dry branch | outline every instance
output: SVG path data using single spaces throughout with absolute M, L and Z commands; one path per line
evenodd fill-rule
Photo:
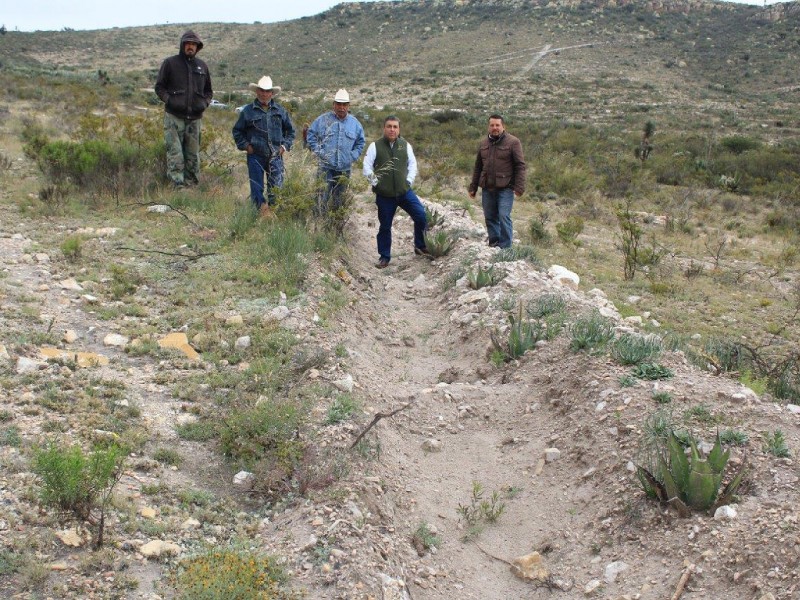
M 354 448 L 375 424 L 383 418 L 390 417 L 407 408 L 413 404 L 413 402 L 409 402 L 398 408 L 388 413 L 377 413 L 367 427 L 358 435 L 353 443 L 350 448 Z

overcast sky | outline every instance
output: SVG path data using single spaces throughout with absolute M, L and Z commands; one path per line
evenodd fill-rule
M 183 2 L 175 2 L 160 0 L 133 0 L 122 3 L 106 0 L 3 0 L 4 5 L 0 13 L 0 24 L 4 24 L 8 30 L 32 31 L 39 30 L 59 30 L 66 28 L 81 30 L 177 23 L 213 22 L 250 23 L 257 21 L 264 23 L 295 19 L 318 14 L 340 3 L 340 0 L 269 0 L 265 2 L 242 0 L 231 2 L 227 0 L 187 0 Z M 764 0 L 740 0 L 745 3 L 762 5 Z M 774 4 L 775 0 L 768 0 L 766 4 Z

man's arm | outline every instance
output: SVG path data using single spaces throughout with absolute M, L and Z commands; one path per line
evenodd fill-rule
M 366 144 L 365 139 L 363 127 L 361 125 L 354 117 L 356 128 L 356 139 L 353 146 L 352 151 L 351 158 L 351 162 L 355 162 L 359 158 Z
M 282 130 L 283 137 L 283 142 L 282 146 L 288 151 L 291 150 L 296 134 L 294 126 L 288 113 L 283 109 L 283 132 Z
M 206 78 L 204 90 L 204 96 L 206 100 L 206 104 L 209 105 L 213 97 L 213 92 L 210 72 L 206 64 Z
M 468 187 L 468 193 L 470 197 L 474 197 L 477 191 L 480 178 L 483 168 L 483 162 L 480 150 L 480 146 L 477 153 L 476 159 L 473 170 L 472 178 L 470 183 Z
M 307 147 L 314 153 L 319 156 L 321 150 L 322 134 L 323 124 L 322 126 L 323 114 L 314 120 L 308 130 L 306 139 Z
M 526 182 L 526 173 L 527 169 L 523 154 L 521 142 L 517 139 L 515 144 L 512 145 L 512 156 L 513 174 L 514 178 L 513 183 L 513 188 L 516 195 L 520 196 L 524 194 Z
M 237 120 L 232 129 L 232 135 L 237 148 L 240 150 L 246 150 L 249 142 L 246 136 L 246 130 L 245 132 L 246 122 L 245 115 L 247 107 L 245 107 L 239 115 Z
M 417 162 L 411 144 L 407 144 L 407 150 L 408 158 L 407 165 L 408 169 L 407 182 L 411 187 L 417 175 Z
M 157 96 L 165 103 L 166 103 L 169 96 L 169 92 L 168 88 L 169 82 L 169 71 L 168 60 L 164 60 L 160 67 L 154 89 Z
M 378 181 L 377 177 L 374 172 L 374 164 L 376 156 L 376 150 L 374 142 L 369 145 L 363 164 L 363 174 L 369 182 L 371 186 L 377 185 Z

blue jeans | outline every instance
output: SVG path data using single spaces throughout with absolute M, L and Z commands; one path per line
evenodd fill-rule
M 513 230 L 511 215 L 514 199 L 514 192 L 512 188 L 506 188 L 499 190 L 482 190 L 482 204 L 489 241 L 489 245 L 497 245 L 502 248 L 508 248 L 512 246 Z
M 258 209 L 266 202 L 271 206 L 275 204 L 275 195 L 273 189 L 282 187 L 284 170 L 283 160 L 279 155 L 271 159 L 257 154 L 248 154 L 247 159 L 248 173 L 250 185 L 250 197 Z M 265 200 L 264 191 L 264 186 L 265 172 L 267 183 L 267 200 Z
M 391 259 L 391 249 L 392 237 L 391 230 L 394 217 L 398 207 L 402 209 L 412 218 L 414 225 L 414 246 L 421 249 L 425 248 L 424 234 L 427 224 L 424 208 L 413 190 L 409 189 L 404 196 L 393 198 L 376 195 L 376 203 L 378 210 L 379 229 L 377 236 L 377 247 L 380 257 L 387 260 Z
M 326 184 L 326 188 L 320 195 L 318 199 L 317 215 L 325 215 L 329 212 L 341 208 L 344 202 L 344 195 L 348 189 L 349 179 L 351 174 L 350 170 L 343 171 L 328 169 L 320 169 L 319 173 L 319 177 L 324 177 Z

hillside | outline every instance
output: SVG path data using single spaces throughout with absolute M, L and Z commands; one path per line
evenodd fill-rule
M 775 136 L 796 135 L 796 116 L 789 92 L 799 86 L 797 68 L 800 11 L 796 2 L 762 8 L 706 0 L 647 2 L 442 1 L 426 0 L 417 2 L 344 3 L 320 15 L 282 23 L 229 25 L 201 23 L 81 32 L 10 32 L 0 39 L 0 59 L 6 69 L 22 66 L 36 70 L 77 74 L 106 70 L 114 77 L 149 84 L 162 58 L 175 50 L 176 41 L 187 25 L 196 28 L 207 42 L 203 54 L 211 66 L 217 90 L 245 90 L 246 84 L 267 71 L 293 97 L 313 97 L 343 86 L 353 90 L 354 102 L 373 106 L 386 105 L 416 109 L 457 108 L 483 112 L 501 104 L 509 114 L 524 114 L 614 122 L 641 112 L 701 128 L 724 122 L 723 112 L 733 112 L 752 125 L 781 119 L 787 128 Z

